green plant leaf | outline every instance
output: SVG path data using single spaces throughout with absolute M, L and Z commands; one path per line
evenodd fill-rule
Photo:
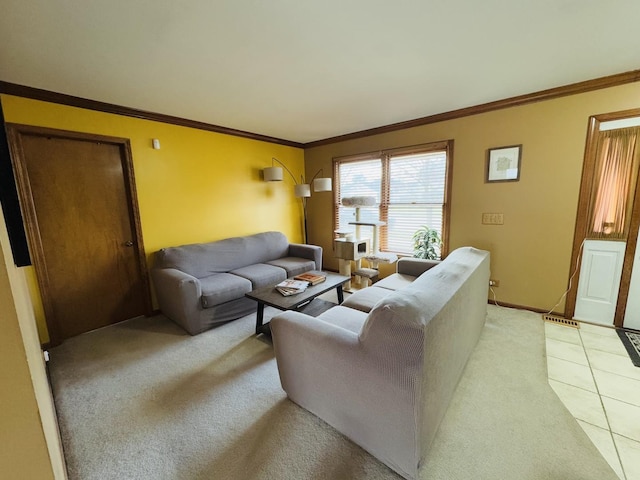
M 438 231 L 427 226 L 423 226 L 413 234 L 414 258 L 433 259 L 440 259 L 442 244 Z

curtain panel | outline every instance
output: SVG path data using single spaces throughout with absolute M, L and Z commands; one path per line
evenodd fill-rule
M 595 239 L 626 240 L 628 235 L 634 192 L 638 174 L 640 156 L 637 147 L 637 143 L 640 132 L 640 127 L 633 127 L 599 132 L 596 153 L 595 171 L 589 208 L 589 216 L 587 238 Z

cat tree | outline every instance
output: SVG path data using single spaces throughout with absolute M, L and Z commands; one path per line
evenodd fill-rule
M 339 268 L 342 275 L 351 277 L 351 260 L 356 265 L 353 274 L 356 278 L 356 282 L 362 286 L 367 286 L 378 279 L 378 267 L 380 262 L 388 263 L 397 260 L 396 255 L 379 252 L 379 228 L 387 223 L 379 221 L 362 221 L 360 208 L 376 205 L 376 199 L 372 196 L 343 197 L 341 201 L 343 206 L 355 208 L 355 221 L 348 223 L 355 226 L 355 235 L 350 232 L 337 231 L 339 238 L 335 240 L 336 257 L 339 258 Z M 369 251 L 369 238 L 361 238 L 361 226 L 369 226 L 373 228 L 371 251 Z M 363 268 L 360 262 L 363 258 L 367 259 L 371 268 Z M 351 281 L 345 286 L 347 290 L 351 289 Z

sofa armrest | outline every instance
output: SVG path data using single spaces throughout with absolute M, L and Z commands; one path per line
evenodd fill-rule
M 415 444 L 415 407 L 412 402 L 413 394 L 407 393 L 390 373 L 396 367 L 402 369 L 402 365 L 386 365 L 379 363 L 386 357 L 378 352 L 372 351 L 359 339 L 357 333 L 298 312 L 288 311 L 274 317 L 271 321 L 272 337 L 281 383 L 289 398 L 296 403 L 322 419 L 352 440 L 399 472 L 408 472 L 406 465 L 413 464 Z
M 299 312 L 287 311 L 274 316 L 270 322 L 273 344 L 282 387 L 293 401 L 308 408 L 318 399 L 317 394 L 322 391 L 328 392 L 342 384 L 336 377 L 344 364 L 355 365 L 359 363 L 357 359 L 363 355 L 357 333 Z
M 295 345 L 297 339 L 303 342 L 309 340 L 313 342 L 321 341 L 328 342 L 341 342 L 346 344 L 342 347 L 353 348 L 357 348 L 359 343 L 358 334 L 349 330 L 336 325 L 297 311 L 289 310 L 281 312 L 274 316 L 270 322 L 271 328 L 275 330 L 274 337 L 279 340 L 274 340 L 274 352 L 282 351 L 288 339 L 294 340 Z M 300 351 L 305 352 L 306 348 Z M 336 338 L 329 339 L 331 336 Z
M 416 277 L 420 276 L 423 273 L 433 267 L 441 263 L 441 260 L 431 260 L 408 257 L 403 257 L 398 260 L 397 265 L 397 273 L 409 275 Z
M 316 266 L 315 270 L 322 270 L 322 258 L 323 252 L 322 247 L 314 245 L 302 244 L 295 244 L 291 243 L 293 244 L 289 244 L 289 250 L 288 252 L 289 256 L 296 257 L 305 258 L 314 261 Z
M 172 320 L 181 326 L 188 332 L 193 335 L 200 332 L 197 320 L 202 309 L 201 304 L 202 291 L 200 281 L 195 277 L 176 269 L 170 268 L 156 268 L 151 271 L 159 305 L 162 312 Z

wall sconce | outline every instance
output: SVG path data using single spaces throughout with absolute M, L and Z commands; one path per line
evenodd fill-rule
M 304 215 L 304 240 L 306 243 L 307 237 L 307 229 L 306 198 L 311 197 L 312 192 L 311 185 L 313 185 L 313 192 L 323 192 L 332 190 L 332 179 L 327 177 L 317 177 L 323 173 L 323 169 L 318 170 L 314 175 L 309 183 L 306 183 L 302 175 L 299 183 L 292 172 L 286 167 L 286 165 L 274 157 L 272 157 L 272 166 L 263 169 L 263 177 L 265 182 L 283 181 L 283 167 L 294 181 L 294 194 L 296 198 L 300 198 L 302 202 Z M 276 166 L 275 161 L 282 166 L 282 167 Z

